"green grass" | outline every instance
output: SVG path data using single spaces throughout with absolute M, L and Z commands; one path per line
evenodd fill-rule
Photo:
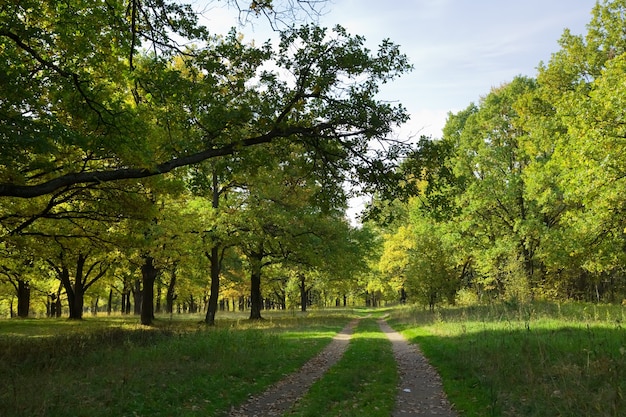
M 398 379 L 391 344 L 380 330 L 375 320 L 366 318 L 361 321 L 354 334 L 345 355 L 328 373 L 314 384 L 309 391 L 287 415 L 305 417 L 329 416 L 340 417 L 357 416 L 386 417 L 390 416 L 394 406 Z
M 450 399 L 463 416 L 626 416 L 626 332 L 622 327 L 625 310 L 620 306 L 600 306 L 576 304 L 537 304 L 518 306 L 501 305 L 444 309 L 433 314 L 413 309 L 395 310 L 391 324 L 413 342 L 419 344 L 425 354 L 442 375 L 445 389 Z
M 0 416 L 218 416 L 295 370 L 321 350 L 352 317 L 363 317 L 345 355 L 306 395 L 289 416 L 388 416 L 393 408 L 397 377 L 390 344 L 379 330 L 374 318 L 390 313 L 392 325 L 420 347 L 442 376 L 450 400 L 463 416 L 626 416 L 626 352 L 625 307 L 571 303 L 561 304 L 537 303 L 526 305 L 495 305 L 440 309 L 433 314 L 420 309 L 410 308 L 313 311 L 306 314 L 265 312 L 266 321 L 250 322 L 241 314 L 224 314 L 213 329 L 199 324 L 201 316 L 160 317 L 150 329 L 137 324 L 137 318 L 88 318 L 80 323 L 62 319 L 0 320 Z
M 241 319 L 220 321 L 217 327 L 207 328 L 197 324 L 197 320 L 174 321 L 160 319 L 154 328 L 146 328 L 124 319 L 89 319 L 79 323 L 62 320 L 13 320 L 0 323 L 0 416 L 15 416 L 210 416 L 221 415 L 233 405 L 241 403 L 251 394 L 260 392 L 287 374 L 296 370 L 307 360 L 320 351 L 349 320 L 349 316 L 308 317 L 266 314 L 267 320 L 255 324 Z

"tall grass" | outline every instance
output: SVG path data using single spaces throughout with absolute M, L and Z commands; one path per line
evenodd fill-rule
M 626 331 L 622 328 L 625 312 L 622 306 L 535 303 L 520 305 L 497 305 L 442 309 L 433 314 L 417 309 L 403 309 L 394 312 L 392 324 L 413 342 L 418 343 L 431 362 L 439 371 L 444 381 L 444 386 L 451 400 L 464 416 L 626 416 Z
M 112 321 L 91 319 L 77 324 L 60 321 L 2 322 L 0 335 L 0 415 L 5 417 L 20 416 L 214 416 L 219 415 L 297 369 L 307 360 L 319 352 L 348 321 L 349 317 L 336 316 L 323 319 L 270 316 L 270 319 L 257 323 L 244 320 L 222 321 L 217 328 L 206 328 L 193 321 L 182 322 L 158 321 L 157 328 L 147 328 L 117 320 Z M 65 330 L 55 335 L 50 333 L 52 328 Z

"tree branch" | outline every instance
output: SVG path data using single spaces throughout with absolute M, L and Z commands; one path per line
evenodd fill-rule
M 186 156 L 172 159 L 157 165 L 153 168 L 122 168 L 110 170 L 98 170 L 89 172 L 69 173 L 45 182 L 33 185 L 0 184 L 0 196 L 26 198 L 33 198 L 51 193 L 63 187 L 79 184 L 98 183 L 128 179 L 134 179 L 145 178 L 170 172 L 176 168 L 195 164 L 211 158 L 233 154 L 238 149 L 270 142 L 275 138 L 300 133 L 295 131 L 272 131 L 267 134 L 224 146 L 217 149 L 209 149 Z

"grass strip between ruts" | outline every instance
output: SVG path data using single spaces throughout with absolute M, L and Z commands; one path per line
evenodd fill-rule
M 341 360 L 313 385 L 309 391 L 296 405 L 293 410 L 285 415 L 307 417 L 328 416 L 341 417 L 356 416 L 388 417 L 394 408 L 398 379 L 397 372 L 391 344 L 382 332 L 374 319 L 369 318 L 361 320 L 353 335 L 348 348 Z

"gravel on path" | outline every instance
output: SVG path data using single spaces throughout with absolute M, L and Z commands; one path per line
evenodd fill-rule
M 283 379 L 260 395 L 255 397 L 251 397 L 248 401 L 238 408 L 233 408 L 227 416 L 232 417 L 261 417 L 280 416 L 292 408 L 296 401 L 305 394 L 313 383 L 320 378 L 341 358 L 348 346 L 354 328 L 358 322 L 357 318 L 348 324 L 345 328 L 335 335 L 330 344 L 319 354 L 309 361 L 299 370 Z
M 430 365 L 417 346 L 409 343 L 402 335 L 391 328 L 386 321 L 381 319 L 378 322 L 381 329 L 392 343 L 393 352 L 397 363 L 400 382 L 396 399 L 396 407 L 391 417 L 430 416 L 457 417 L 458 415 L 452 408 L 443 391 L 441 380 L 436 370 Z

